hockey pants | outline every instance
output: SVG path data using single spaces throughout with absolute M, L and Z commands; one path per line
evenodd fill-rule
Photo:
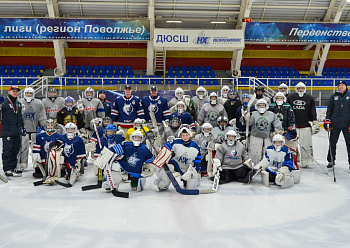
M 234 181 L 236 181 L 244 183 L 249 183 L 251 180 L 253 175 L 252 170 L 245 166 L 243 166 L 237 169 L 231 170 L 224 169 L 221 173 L 220 171 L 220 179 L 219 183 L 222 184 L 228 183 Z
M 250 136 L 249 145 L 249 151 L 248 149 L 249 156 L 254 163 L 254 164 L 258 164 L 261 161 L 268 146 L 272 145 L 271 140 L 268 136 L 268 138 L 261 138 L 253 136 Z
M 299 154 L 302 167 L 307 167 L 313 165 L 313 160 L 311 156 L 310 158 L 310 155 L 313 156 L 312 137 L 311 127 L 307 127 L 303 128 L 297 128 L 297 134 L 299 141 L 299 143 L 308 151 L 306 152 L 301 146 L 299 150 L 300 152 Z

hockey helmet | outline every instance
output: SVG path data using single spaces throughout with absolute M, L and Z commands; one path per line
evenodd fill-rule
M 184 102 L 182 101 L 180 101 L 176 103 L 175 107 L 175 111 L 181 114 L 182 113 L 186 111 L 186 106 Z M 182 107 L 178 108 L 180 107 L 178 106 L 184 106 Z
M 229 100 L 234 102 L 238 98 L 238 94 L 237 91 L 233 90 L 231 90 L 228 92 L 228 96 Z
M 229 130 L 225 135 L 225 139 L 227 143 L 227 145 L 232 146 L 236 143 L 237 137 L 237 133 L 233 130 Z M 233 139 L 231 138 L 232 136 L 233 138 Z
M 278 134 L 274 135 L 274 136 L 272 140 L 272 143 L 276 151 L 280 151 L 284 145 L 285 144 L 285 140 L 283 136 L 281 134 Z M 276 142 L 281 142 L 277 144 L 276 143 Z
M 261 114 L 265 113 L 268 109 L 269 105 L 268 107 L 268 104 L 265 99 L 259 99 L 256 103 L 255 105 L 255 109 Z M 265 107 L 260 106 L 263 105 L 264 103 Z
M 112 139 L 115 135 L 117 131 L 117 127 L 113 124 L 108 124 L 105 128 L 105 134 L 107 138 L 108 139 Z
M 180 101 L 181 100 L 183 99 L 184 91 L 182 88 L 178 87 L 175 91 L 175 98 Z
M 94 89 L 93 89 L 90 87 L 89 87 L 85 89 L 84 96 L 87 100 L 91 101 L 93 99 L 94 95 Z
M 281 83 L 283 84 L 280 84 L 278 88 L 279 90 L 279 92 L 281 92 L 286 95 L 288 92 L 288 87 L 285 83 Z
M 217 103 L 217 94 L 215 92 L 211 92 L 213 93 L 210 93 L 209 98 L 210 104 L 212 105 L 216 105 Z M 212 97 L 215 97 L 215 100 L 212 99 Z
M 53 134 L 56 130 L 56 126 L 57 124 L 55 120 L 53 119 L 47 119 L 45 123 L 45 129 L 48 135 L 49 135 Z
M 141 128 L 143 123 L 142 119 L 138 118 L 135 119 L 133 125 L 134 123 L 134 129 L 137 130 L 141 130 Z
M 65 99 L 64 105 L 68 111 L 72 111 L 72 109 L 74 105 L 75 101 L 72 97 L 69 96 L 68 95 Z
M 251 98 L 249 94 L 246 93 L 242 95 L 242 102 L 246 104 L 248 103 Z
M 106 117 L 103 117 L 102 122 L 102 126 L 105 127 L 109 124 L 112 124 L 112 118 L 108 116 L 104 116 Z
M 25 101 L 29 103 L 34 99 L 35 95 L 35 90 L 34 92 L 33 88 L 29 87 L 25 89 L 24 92 L 24 97 Z
M 77 127 L 74 123 L 70 122 L 65 125 L 65 130 L 67 138 L 71 140 L 72 139 L 74 138 L 77 133 Z
M 222 87 L 221 92 L 221 97 L 223 97 L 227 98 L 228 97 L 228 93 L 230 89 L 227 85 L 226 85 Z
M 274 100 L 276 104 L 280 106 L 281 105 L 286 102 L 286 98 L 284 93 L 282 92 L 277 92 L 275 96 L 274 95 Z
M 49 89 L 48 92 L 48 98 L 52 101 L 53 101 L 57 98 L 58 94 L 58 92 L 56 88 L 53 87 Z
M 263 86 L 257 86 L 255 89 L 255 94 L 257 99 L 261 99 L 263 96 L 265 92 L 265 90 Z M 259 94 L 258 95 L 258 90 L 259 92 L 260 93 L 261 91 L 261 94 Z
M 134 146 L 140 146 L 140 145 L 143 141 L 144 140 L 144 136 L 142 132 L 138 130 L 134 130 L 130 136 L 130 139 Z
M 196 93 L 197 97 L 201 100 L 207 95 L 207 90 L 203 87 L 201 86 L 197 88 Z M 199 92 L 204 92 L 201 94 L 199 94 Z
M 228 118 L 225 116 L 219 116 L 217 120 L 218 126 L 221 130 L 225 130 L 226 126 L 227 128 L 228 122 Z M 221 122 L 225 122 L 225 124 L 221 124 Z
M 296 85 L 295 89 L 296 93 L 300 96 L 298 97 L 303 97 L 303 96 L 306 92 L 306 85 L 304 83 L 300 82 Z
M 210 134 L 213 128 L 213 127 L 210 123 L 206 122 L 208 123 L 204 123 L 201 127 L 201 130 L 205 137 L 208 137 Z
M 182 124 L 180 128 L 179 127 L 178 137 L 182 138 L 181 137 L 181 134 L 184 133 L 188 133 L 190 135 L 190 139 L 192 137 L 192 133 L 190 129 L 190 126 L 186 124 Z
M 174 118 L 173 116 L 169 123 L 170 128 L 174 131 L 178 129 L 180 127 L 182 123 L 181 119 L 177 118 L 179 117 L 174 116 Z

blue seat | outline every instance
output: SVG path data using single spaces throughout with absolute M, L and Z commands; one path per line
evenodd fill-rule
M 206 69 L 208 71 L 212 71 L 212 67 L 211 66 L 207 66 Z
M 199 71 L 199 69 L 200 71 L 199 66 L 194 66 L 194 71 Z
M 277 71 L 277 69 L 274 65 L 272 68 L 271 66 L 271 71 Z
M 207 70 L 206 69 L 205 66 L 200 66 L 200 70 L 203 71 Z
M 265 70 L 264 66 L 260 66 L 259 69 L 261 71 L 265 71 Z
M 17 65 L 12 65 L 11 68 L 11 70 L 17 70 Z
M 241 71 L 246 71 L 247 70 L 246 66 L 242 66 L 241 69 Z
M 175 66 L 175 71 L 180 71 L 180 66 Z
M 119 70 L 122 71 L 126 70 L 125 69 L 125 67 L 123 66 L 119 66 Z
M 125 70 L 130 71 L 131 71 L 131 66 L 125 66 Z
M 44 65 L 39 65 L 37 68 L 37 69 L 42 70 L 44 70 Z M 34 67 L 33 69 L 35 69 Z

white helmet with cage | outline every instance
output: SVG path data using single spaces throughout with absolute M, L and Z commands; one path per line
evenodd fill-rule
M 75 137 L 78 131 L 77 132 L 77 127 L 74 123 L 70 122 L 65 125 L 65 130 L 67 138 L 71 140 L 72 139 Z
M 185 103 L 182 101 L 180 101 L 176 103 L 175 107 L 175 111 L 179 113 L 180 114 L 186 111 L 187 108 L 186 107 Z M 183 105 L 182 106 L 184 107 L 180 108 L 182 107 L 179 108 L 179 106 Z
M 306 92 L 306 85 L 304 83 L 300 82 L 296 85 L 295 89 L 296 93 L 300 96 L 298 97 L 303 97 L 303 96 Z M 302 91 L 297 90 L 299 89 L 301 88 L 304 90 Z
M 213 128 L 213 127 L 210 123 L 206 122 L 208 123 L 204 123 L 201 127 L 201 130 L 205 137 L 208 137 L 210 134 Z
M 288 93 L 288 87 L 285 83 L 281 83 L 283 84 L 280 84 L 278 88 L 280 93 L 281 92 L 285 95 Z M 284 91 L 280 91 L 282 90 L 280 89 L 284 89 Z
M 143 133 L 141 131 L 137 130 L 136 130 L 132 132 L 130 136 L 130 139 L 134 146 L 140 146 L 144 139 Z
M 286 98 L 284 93 L 282 92 L 277 92 L 275 96 L 274 95 L 274 99 L 275 103 L 279 106 L 282 105 L 286 102 Z
M 229 130 L 225 135 L 225 139 L 227 143 L 228 146 L 232 146 L 236 143 L 237 137 L 237 133 L 233 130 Z M 230 137 L 235 137 L 232 139 L 230 139 Z
M 181 133 L 185 132 L 189 134 L 190 136 L 191 137 L 192 137 L 192 133 L 190 129 L 190 126 L 186 124 L 182 124 L 179 129 L 178 133 L 178 137 L 182 138 L 181 137 Z
M 24 97 L 25 101 L 29 103 L 33 100 L 35 96 L 35 92 L 32 87 L 29 87 L 25 89 L 24 92 Z
M 138 118 L 135 119 L 133 125 L 134 123 L 134 129 L 137 130 L 141 130 L 141 128 L 143 123 L 142 119 Z
M 207 90 L 202 86 L 201 86 L 197 88 L 196 93 L 197 97 L 201 100 L 207 95 Z M 203 94 L 199 94 L 199 92 L 203 92 Z
M 255 107 L 255 109 L 261 114 L 265 113 L 268 109 L 269 105 L 268 107 L 268 104 L 265 99 L 260 99 L 256 102 Z M 266 105 L 264 106 L 266 107 L 261 107 L 262 104 Z M 260 104 L 260 108 L 259 106 Z
M 226 85 L 222 87 L 221 92 L 221 97 L 223 97 L 227 98 L 228 97 L 228 93 L 230 89 L 227 85 Z
M 281 134 L 277 134 L 273 137 L 272 142 L 272 143 L 276 151 L 280 151 L 284 145 L 285 144 L 285 140 L 283 136 Z M 278 141 L 282 142 L 281 143 L 277 145 L 278 144 L 274 143 Z
M 217 96 L 218 95 L 214 92 L 210 93 L 209 97 L 209 101 L 211 105 L 216 105 L 218 101 Z M 210 99 L 213 97 L 215 97 L 215 100 Z
M 85 89 L 84 96 L 87 100 L 91 101 L 93 99 L 94 95 L 94 89 L 93 89 L 90 87 L 89 87 Z
M 178 87 L 175 91 L 175 95 L 176 99 L 180 101 L 181 100 L 183 99 L 184 91 L 182 88 Z

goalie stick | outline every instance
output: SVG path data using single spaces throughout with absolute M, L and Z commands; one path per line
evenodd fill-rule
M 178 193 L 186 195 L 194 195 L 210 193 L 215 193 L 216 191 L 212 189 L 207 189 L 197 190 L 199 189 L 190 190 L 181 188 L 169 168 L 167 164 L 165 163 L 163 166 L 163 167 L 169 178 L 174 187 Z M 145 131 L 141 125 L 141 127 L 145 134 L 145 135 L 152 145 L 154 150 L 158 153 L 158 152 L 153 145 L 149 137 Z

